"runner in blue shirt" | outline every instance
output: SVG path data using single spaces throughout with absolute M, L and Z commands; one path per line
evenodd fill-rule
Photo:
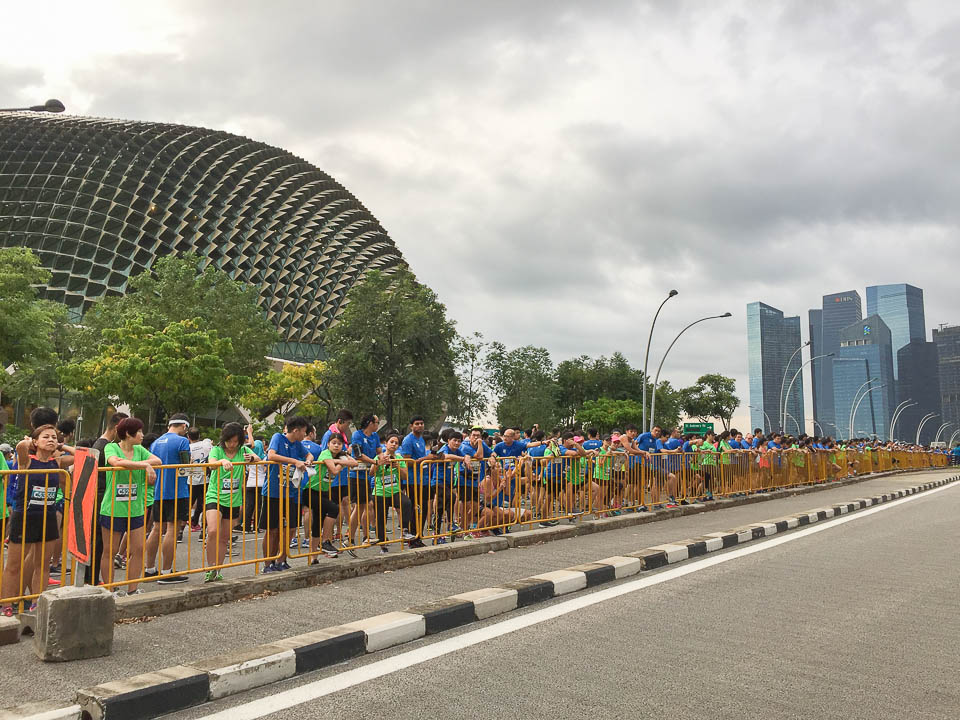
M 418 415 L 411 418 L 409 425 L 411 431 L 404 437 L 399 450 L 400 454 L 405 458 L 414 462 L 407 462 L 408 477 L 404 488 L 414 507 L 414 523 L 417 533 L 421 535 L 429 519 L 432 498 L 429 476 L 422 477 L 422 461 L 428 454 L 424 437 L 424 418 Z
M 303 443 L 310 426 L 309 421 L 302 417 L 296 416 L 287 420 L 284 433 L 275 433 L 271 439 L 267 454 L 269 464 L 267 481 L 261 491 L 263 498 L 258 525 L 260 529 L 266 531 L 263 540 L 263 552 L 266 559 L 278 554 L 277 560 L 266 560 L 263 572 L 276 572 L 290 567 L 286 561 L 287 537 L 281 543 L 280 532 L 284 518 L 284 495 L 289 499 L 289 513 L 286 519 L 288 530 L 296 533 L 300 523 L 300 487 L 305 478 L 306 464 L 314 459 Z M 283 479 L 288 486 L 285 493 L 281 486 L 281 465 L 285 466 Z
M 678 428 L 672 428 L 666 440 L 657 439 L 657 452 L 664 455 L 664 462 L 667 473 L 667 490 L 668 496 L 666 506 L 668 508 L 677 507 L 678 484 L 678 476 L 681 470 L 681 463 L 680 456 L 683 446 L 683 442 Z
M 308 501 L 302 504 L 303 525 L 305 529 L 304 537 L 301 541 L 298 533 L 294 534 L 288 546 L 291 550 L 299 547 L 303 549 L 310 549 L 310 544 L 306 530 L 312 526 L 312 520 L 315 509 L 309 501 L 309 494 Z M 316 442 L 317 432 L 315 425 L 310 425 L 306 438 L 302 442 L 304 446 L 315 461 L 329 442 L 330 430 L 325 434 L 323 447 Z M 301 488 L 307 484 L 309 476 L 320 471 L 319 467 L 307 468 Z M 315 512 L 321 512 L 318 506 Z
M 361 418 L 358 430 L 354 431 L 348 451 L 359 463 L 356 468 L 351 468 L 348 473 L 348 491 L 351 508 L 349 519 L 349 534 L 347 542 L 353 546 L 358 526 L 364 528 L 362 544 L 369 544 L 367 530 L 370 526 L 370 491 L 374 478 L 372 468 L 380 453 L 381 441 L 378 433 L 379 421 L 377 415 L 368 415 Z
M 446 538 L 440 536 L 444 514 L 447 518 L 451 537 L 462 530 L 455 516 L 456 495 L 460 484 L 460 478 L 464 476 L 465 466 L 460 450 L 463 436 L 460 432 L 450 429 L 440 434 L 446 441 L 439 449 L 432 461 L 430 476 L 431 493 L 436 500 L 435 526 L 436 544 L 445 544 Z
M 158 576 L 157 555 L 160 549 L 163 576 L 156 581 L 162 584 L 186 583 L 189 579 L 184 575 L 170 575 L 174 560 L 177 535 L 184 527 L 189 519 L 190 491 L 186 473 L 176 468 L 167 468 L 159 471 L 154 494 L 153 526 L 145 543 L 145 578 Z M 168 421 L 168 431 L 154 442 L 149 451 L 161 460 L 163 465 L 190 464 L 190 443 L 186 436 L 190 424 L 186 414 L 180 413 L 171 416 Z
M 469 440 L 462 443 L 459 449 L 459 454 L 466 459 L 467 468 L 461 483 L 460 499 L 461 503 L 461 525 L 467 533 L 463 537 L 470 538 L 474 537 L 470 532 L 472 523 L 476 520 L 479 529 L 481 521 L 480 514 L 480 484 L 486 476 L 488 467 L 488 460 L 493 454 L 492 449 L 483 442 L 484 430 L 480 427 L 476 426 L 471 429 Z

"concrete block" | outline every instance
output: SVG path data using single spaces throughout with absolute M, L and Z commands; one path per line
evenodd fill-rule
M 468 601 L 445 598 L 408 608 L 404 611 L 413 615 L 420 615 L 424 618 L 426 634 L 433 634 L 474 622 L 475 618 L 473 603 Z
M 727 548 L 735 546 L 740 542 L 740 537 L 736 532 L 728 531 L 726 532 L 721 532 L 709 533 L 704 536 L 706 538 L 715 538 L 721 540 L 721 548 Z
M 639 558 L 622 556 L 613 556 L 596 561 L 599 564 L 605 564 L 613 567 L 615 572 L 615 578 L 619 579 L 637 574 L 641 572 L 643 568 L 643 563 Z
M 474 614 L 477 620 L 481 620 L 516 609 L 518 605 L 518 593 L 517 589 L 497 588 L 485 588 L 452 596 L 451 599 L 473 603 Z
M 551 581 L 532 578 L 525 578 L 525 579 L 504 583 L 502 587 L 515 590 L 517 593 L 517 607 L 524 607 L 547 600 L 552 598 L 554 594 L 554 587 Z
M 77 700 L 83 712 L 88 714 L 91 720 L 131 720 L 143 718 L 152 718 L 206 702 L 209 694 L 209 678 L 207 673 L 196 668 L 180 665 L 77 691 Z
M 644 570 L 652 570 L 668 564 L 666 551 L 649 548 L 643 550 L 627 554 L 628 557 L 635 557 L 640 559 Z
M 21 634 L 21 625 L 17 618 L 0 616 L 0 646 L 19 642 Z
M 706 540 L 691 539 L 687 539 L 674 544 L 687 546 L 688 558 L 691 558 L 701 556 L 707 553 Z
M 724 545 L 723 534 L 715 534 L 711 535 L 707 535 L 693 539 L 704 544 L 704 552 L 708 553 L 723 549 Z
M 21 705 L 11 708 L 0 710 L 0 720 L 81 720 L 82 712 L 79 704 L 65 705 L 61 703 L 45 701 Z
M 553 596 L 561 595 L 580 590 L 585 589 L 587 585 L 586 577 L 584 573 L 575 571 L 565 570 L 558 570 L 532 576 L 532 579 L 553 582 Z
M 265 645 L 234 653 L 208 658 L 190 665 L 209 674 L 209 698 L 213 700 L 217 699 L 292 677 L 296 672 L 296 659 L 294 650 L 274 645 Z
M 671 564 L 686 560 L 689 556 L 687 545 L 671 544 L 664 544 L 650 548 L 651 550 L 664 552 L 666 556 L 666 563 Z
M 767 522 L 763 523 L 753 523 L 749 527 L 759 528 L 763 531 L 760 537 L 768 537 L 777 533 L 778 531 L 776 524 L 772 522 Z
M 542 528 L 513 532 L 503 537 L 509 545 L 509 547 L 519 547 L 531 545 L 539 543 L 574 537 L 578 534 L 576 526 L 571 525 L 557 525 L 559 526 L 548 528 Z
M 86 586 L 80 587 L 66 586 L 43 592 L 38 599 L 36 632 L 34 641 L 36 653 L 41 660 L 59 662 L 108 656 L 112 652 L 115 610 L 115 600 L 111 592 L 101 587 Z
M 613 581 L 616 577 L 615 567 L 604 563 L 586 563 L 568 568 L 566 570 L 577 572 L 581 572 L 585 575 L 587 587 L 591 587 Z
M 294 650 L 296 660 L 296 673 L 299 674 L 330 666 L 364 654 L 366 650 L 366 635 L 361 631 L 349 630 L 341 626 L 335 626 L 277 641 L 273 645 Z
M 417 639 L 424 636 L 426 632 L 425 621 L 421 615 L 416 615 L 404 612 L 393 612 L 342 625 L 348 630 L 358 630 L 365 633 L 367 652 L 373 652 Z

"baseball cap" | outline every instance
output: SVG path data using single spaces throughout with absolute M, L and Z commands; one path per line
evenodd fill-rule
M 619 440 L 621 436 L 619 433 L 613 433 L 611 436 L 611 442 L 615 442 Z

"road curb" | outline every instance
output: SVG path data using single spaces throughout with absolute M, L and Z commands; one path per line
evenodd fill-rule
M 79 718 L 84 711 L 94 720 L 144 720 L 255 688 L 359 656 L 421 639 L 425 635 L 466 625 L 570 593 L 738 545 L 746 544 L 803 525 L 808 525 L 960 481 L 959 475 L 868 498 L 785 516 L 765 522 L 662 545 L 476 590 L 393 612 L 286 639 L 233 654 L 217 656 L 77 691 L 77 704 L 37 711 L 37 704 L 0 712 L 0 720 L 55 720 Z

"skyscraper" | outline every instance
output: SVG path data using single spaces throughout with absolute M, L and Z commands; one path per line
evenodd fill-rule
M 822 308 L 818 310 L 810 310 L 811 345 L 811 358 L 837 352 L 840 347 L 840 334 L 843 329 L 863 319 L 861 298 L 855 290 L 851 290 L 822 296 Z M 847 428 L 844 420 L 835 418 L 834 405 L 833 358 L 822 358 L 811 363 L 811 371 L 813 382 L 814 419 L 818 422 L 824 433 L 834 436 L 845 436 Z
M 920 441 L 925 444 L 933 440 L 937 429 L 940 425 L 941 403 L 937 344 L 915 339 L 898 350 L 896 361 L 900 371 L 900 376 L 896 384 L 898 404 L 909 401 L 911 406 L 904 409 L 898 419 L 894 439 L 913 441 L 922 418 L 931 412 L 939 416 L 925 425 Z
M 784 317 L 783 312 L 761 302 L 747 304 L 748 360 L 752 427 L 761 427 L 768 432 L 780 427 L 781 399 L 792 379 L 801 366 L 803 353 L 796 353 L 801 344 L 800 316 Z M 791 417 L 787 419 L 786 426 L 792 432 L 802 432 L 804 417 L 802 375 L 797 377 L 787 398 L 786 411 Z
M 933 330 L 933 341 L 937 347 L 941 411 L 938 426 L 943 423 L 952 423 L 945 431 L 948 440 L 960 427 L 960 326 L 949 326 Z
M 879 316 L 873 315 L 861 321 L 848 326 L 839 333 L 840 345 L 833 360 L 834 412 L 840 435 L 846 437 L 878 436 L 882 439 L 886 438 L 894 405 L 895 394 L 890 330 Z
M 923 290 L 908 284 L 891 284 L 866 287 L 867 315 L 879 315 L 890 330 L 892 342 L 892 350 L 894 361 L 894 378 L 898 379 L 900 374 L 897 365 L 897 352 L 913 339 L 926 340 L 923 297 Z

